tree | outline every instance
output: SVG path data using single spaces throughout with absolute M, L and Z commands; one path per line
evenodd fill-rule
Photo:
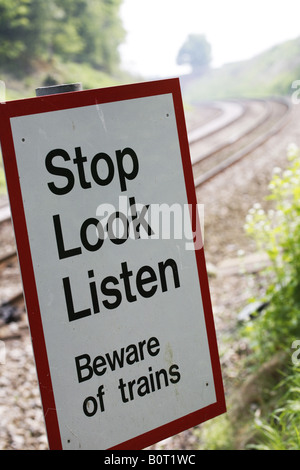
M 183 65 L 188 64 L 192 66 L 193 71 L 202 73 L 209 65 L 211 61 L 211 47 L 204 35 L 190 34 L 180 49 L 177 58 L 177 65 Z
M 59 56 L 65 61 L 70 61 L 82 63 L 86 62 L 109 73 L 113 71 L 119 63 L 118 47 L 124 38 L 124 32 L 119 15 L 119 11 L 122 0 L 0 0 L 0 65 L 13 67 L 15 71 L 27 69 L 35 60 L 50 60 L 54 55 Z
M 52 0 L 53 4 L 53 16 L 55 20 L 52 25 L 51 46 L 52 53 L 60 55 L 65 60 L 70 60 L 81 63 L 86 62 L 107 72 L 112 72 L 119 62 L 118 48 L 124 37 L 124 32 L 119 15 L 119 10 L 122 0 Z
M 29 28 L 28 15 L 28 1 L 8 0 L 2 0 L 0 3 L 0 61 L 6 63 L 21 56 L 25 49 L 23 38 Z

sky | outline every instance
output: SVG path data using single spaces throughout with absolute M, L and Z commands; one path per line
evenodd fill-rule
M 121 18 L 127 34 L 126 39 L 120 49 L 123 68 L 147 78 L 176 76 L 187 71 L 187 68 L 176 66 L 176 58 L 180 48 L 189 34 L 204 34 L 211 45 L 212 51 L 212 67 L 218 67 L 226 63 L 248 59 L 260 53 L 277 44 L 300 36 L 300 0 L 164 0 L 123 0 L 121 11 Z

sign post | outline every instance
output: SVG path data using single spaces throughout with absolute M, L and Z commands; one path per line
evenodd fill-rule
M 27 310 L 50 449 L 140 449 L 225 412 L 225 402 L 202 242 L 179 83 L 177 78 L 104 89 L 73 92 L 0 103 L 1 143 Z

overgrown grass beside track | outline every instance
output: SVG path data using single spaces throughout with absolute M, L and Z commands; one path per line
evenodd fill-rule
M 300 406 L 299 402 L 300 386 L 300 150 L 292 144 L 288 151 L 289 166 L 284 172 L 279 168 L 274 169 L 272 181 L 269 186 L 268 209 L 264 208 L 264 202 L 257 204 L 250 210 L 246 219 L 245 230 L 256 241 L 258 250 L 268 254 L 272 265 L 264 272 L 269 286 L 264 299 L 259 299 L 267 304 L 266 308 L 249 320 L 235 332 L 231 342 L 244 340 L 244 353 L 240 353 L 239 364 L 234 365 L 239 369 L 238 378 L 230 389 L 227 397 L 228 413 L 206 424 L 199 430 L 199 438 L 204 449 L 241 449 L 300 450 Z
M 134 77 L 128 73 L 119 70 L 115 75 L 110 75 L 100 70 L 96 69 L 87 63 L 77 63 L 69 61 L 63 62 L 60 57 L 53 57 L 51 64 L 41 61 L 33 66 L 31 73 L 21 79 L 18 79 L 4 70 L 0 70 L 0 78 L 5 84 L 6 100 L 19 99 L 31 97 L 35 97 L 35 89 L 39 87 L 44 86 L 67 83 L 81 82 L 84 89 L 102 88 L 140 80 L 140 77 Z

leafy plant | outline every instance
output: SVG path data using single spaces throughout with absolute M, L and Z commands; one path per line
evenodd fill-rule
M 295 366 L 286 376 L 277 388 L 277 392 L 283 392 L 279 400 L 277 409 L 270 415 L 269 420 L 264 420 L 256 419 L 256 428 L 258 433 L 257 438 L 260 443 L 250 447 L 260 450 L 300 450 L 300 405 L 299 401 L 300 385 L 300 371 L 299 366 Z
M 202 430 L 201 437 L 204 442 L 201 448 L 226 449 L 237 447 L 266 450 L 300 450 L 300 406 L 299 402 L 300 384 L 300 347 L 292 355 L 291 348 L 300 346 L 300 151 L 296 145 L 290 145 L 287 154 L 289 162 L 288 167 L 285 171 L 275 167 L 269 187 L 270 192 L 265 207 L 257 203 L 250 210 L 246 218 L 245 230 L 256 242 L 257 248 L 269 254 L 270 266 L 267 271 L 268 287 L 265 298 L 268 307 L 247 323 L 243 331 L 250 343 L 246 363 L 253 371 L 253 375 L 239 387 L 231 398 L 228 409 L 229 413 Z M 286 361 L 287 353 L 290 353 L 291 361 Z M 284 377 L 278 385 L 279 377 Z M 269 203 L 272 207 L 267 210 Z
M 300 153 L 297 146 L 289 145 L 287 156 L 290 162 L 288 168 L 284 171 L 277 167 L 273 172 L 273 176 L 269 186 L 270 194 L 267 199 L 273 201 L 274 207 L 266 212 L 259 204 L 255 204 L 250 210 L 246 218 L 245 230 L 256 242 L 259 249 L 267 253 L 271 262 L 271 267 L 269 271 L 269 286 L 266 293 L 266 300 L 270 304 L 264 313 L 247 325 L 245 331 L 251 341 L 252 348 L 262 359 L 266 359 L 266 354 L 272 354 L 281 349 L 290 348 L 291 343 L 300 333 Z
M 46 1 L 36 0 L 0 0 L 0 66 L 19 76 L 26 70 L 30 72 L 33 66 L 43 62 L 51 64 L 53 59 L 57 55 L 64 61 L 70 61 L 80 63 L 88 63 L 98 69 L 108 73 L 112 73 L 119 69 L 119 55 L 118 48 L 124 38 L 124 31 L 119 14 L 122 0 L 99 0 L 95 1 L 85 0 L 50 0 Z

